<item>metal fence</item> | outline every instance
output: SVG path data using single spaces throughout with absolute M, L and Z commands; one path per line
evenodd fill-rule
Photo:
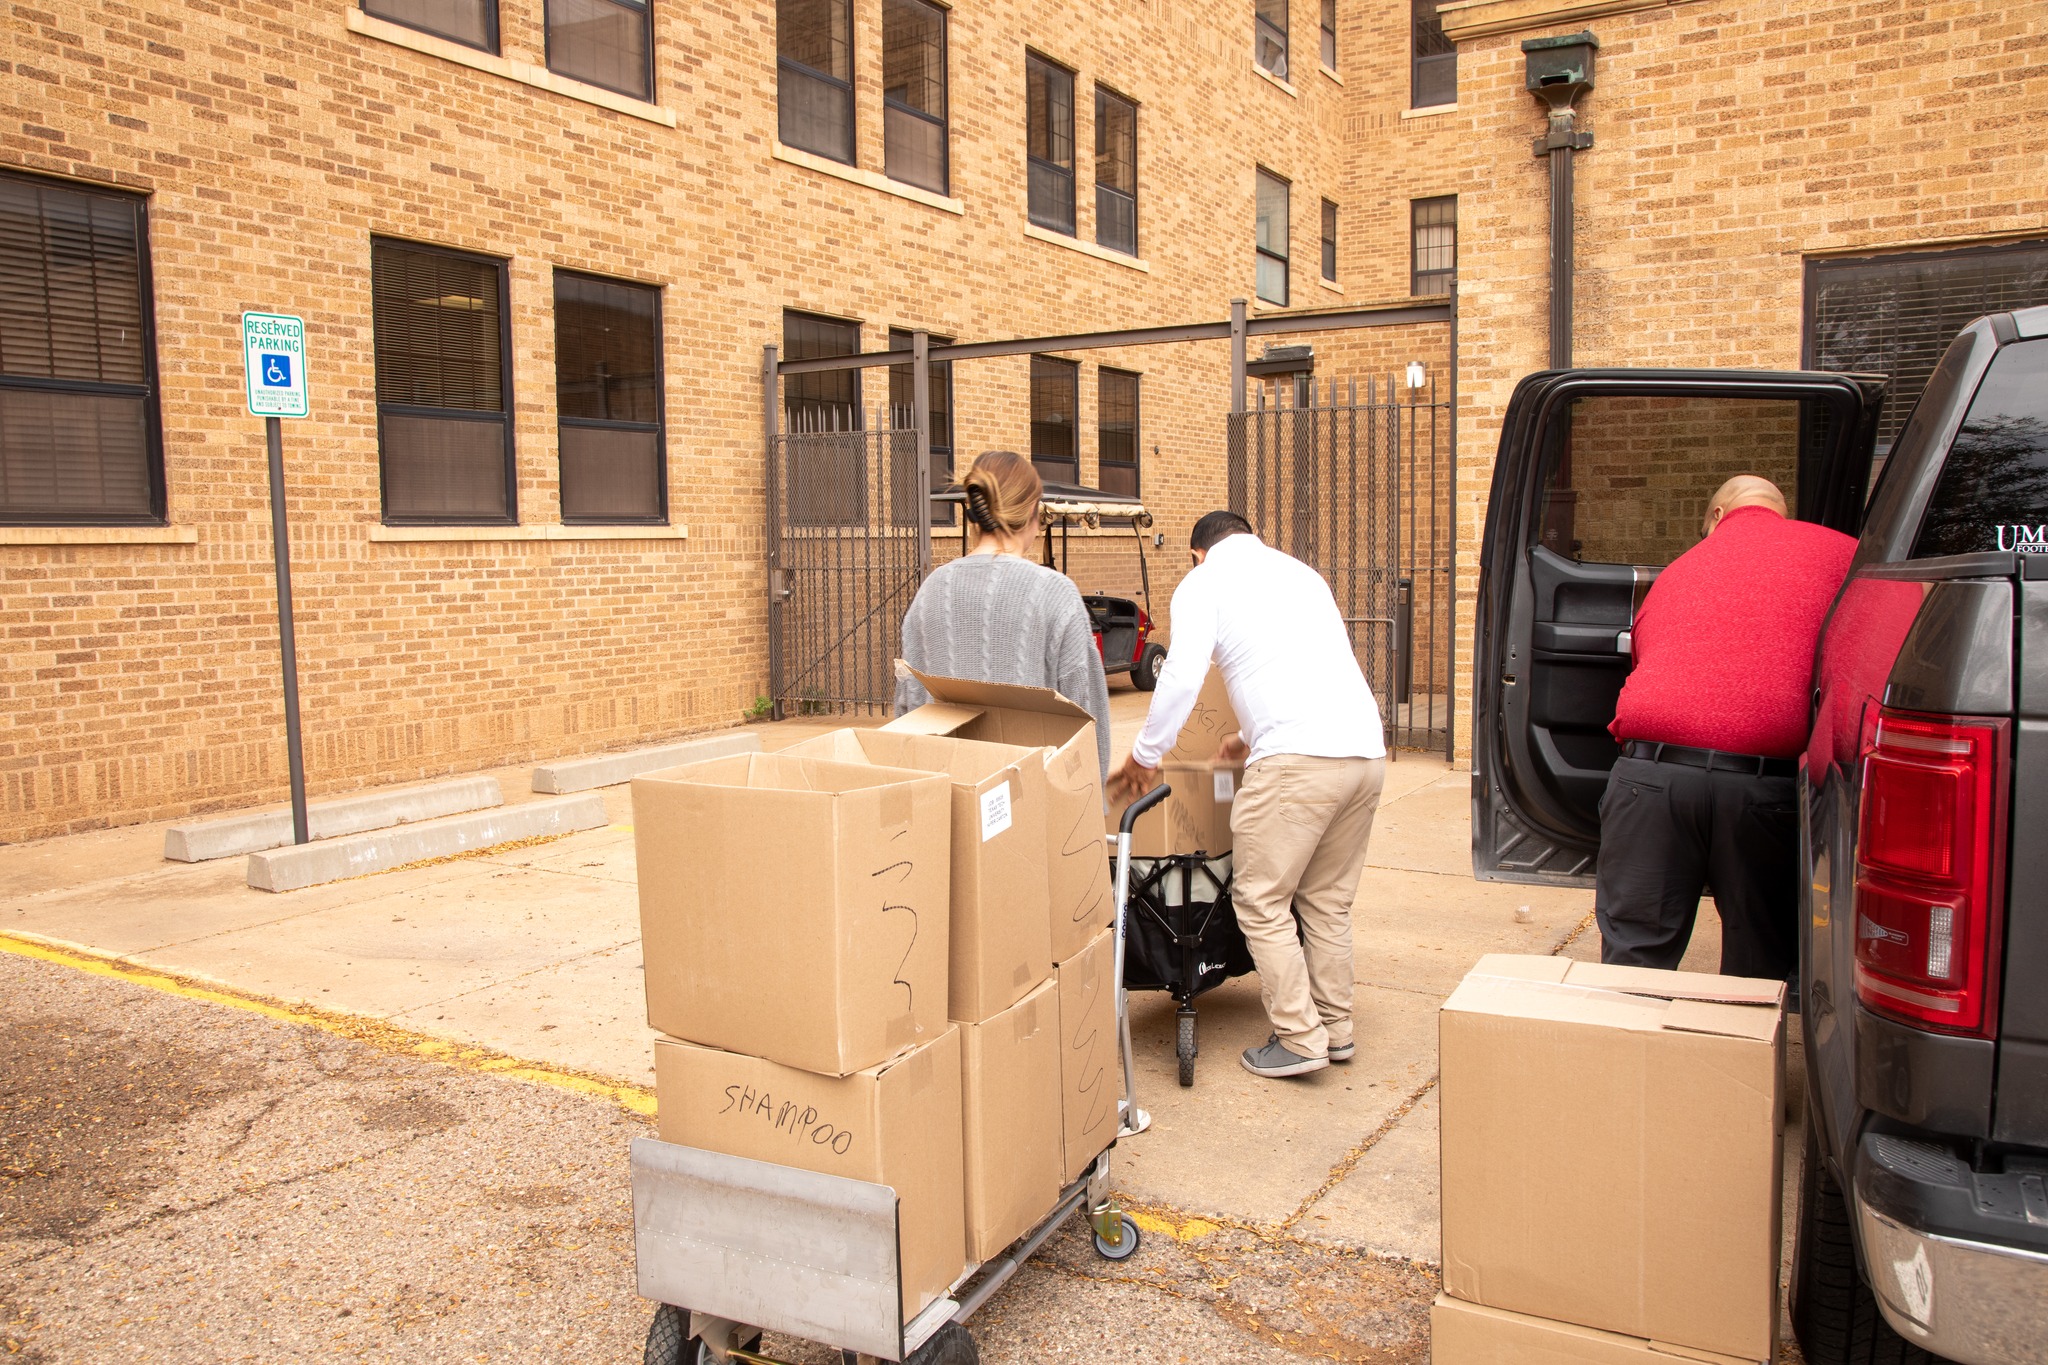
M 1355 652 L 1382 711 L 1391 746 L 1453 754 L 1454 466 L 1450 402 L 1438 399 L 1434 384 L 1412 389 L 1392 378 L 1340 384 L 1305 378 L 1278 385 L 1271 401 L 1262 384 L 1244 409 L 1230 414 L 1228 441 L 1229 506 L 1248 518 L 1266 541 L 1316 568 L 1328 582 L 1349 627 Z
M 915 425 L 894 425 L 888 408 L 877 408 L 863 427 L 857 408 L 790 405 L 787 416 L 794 429 L 772 435 L 770 466 L 771 677 L 780 715 L 886 711 L 893 695 L 893 661 L 901 655 L 901 622 L 921 581 L 930 537 L 920 526 L 919 506 L 929 482 L 919 472 L 919 431 Z

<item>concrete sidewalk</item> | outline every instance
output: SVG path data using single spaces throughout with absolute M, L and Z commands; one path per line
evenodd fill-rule
M 0 930 L 57 940 L 272 997 L 375 1018 L 434 1037 L 485 1045 L 511 1056 L 649 1086 L 651 1038 L 643 1011 L 629 787 L 605 790 L 611 826 L 562 838 L 281 895 L 249 889 L 240 859 L 191 866 L 164 862 L 161 824 L 0 848 Z M 1176 1084 L 1172 1000 L 1161 994 L 1131 1000 L 1140 1102 L 1153 1113 L 1153 1130 L 1118 1147 L 1116 1183 L 1129 1198 L 1221 1223 L 1249 1225 L 1397 1258 L 1438 1260 L 1435 1103 L 1437 1005 L 1473 961 L 1486 952 L 1595 954 L 1588 894 L 1476 883 L 1469 874 L 1469 774 L 1438 759 L 1405 753 L 1392 763 L 1357 911 L 1358 1053 L 1354 1062 L 1284 1086 L 1257 1080 L 1237 1066 L 1236 1053 L 1267 1035 L 1255 977 L 1233 982 L 1199 1001 L 1202 1050 L 1193 1089 Z M 1146 693 L 1112 692 L 1117 752 L 1125 751 L 1145 710 Z M 779 748 L 838 723 L 805 721 L 760 727 L 766 748 Z M 1689 964 L 1712 963 L 1719 948 L 1708 914 Z M 529 797 L 525 769 L 498 773 L 510 802 Z

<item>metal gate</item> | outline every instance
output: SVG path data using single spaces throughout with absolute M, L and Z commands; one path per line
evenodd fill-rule
M 770 670 L 776 716 L 887 711 L 894 693 L 893 661 L 901 655 L 901 622 L 930 562 L 928 479 L 921 471 L 921 431 L 908 413 L 878 407 L 863 426 L 857 408 L 791 408 L 789 418 L 798 429 L 771 433 L 769 469 Z
M 1382 711 L 1390 746 L 1453 753 L 1454 458 L 1450 402 L 1438 399 L 1434 384 L 1409 388 L 1395 379 L 1321 383 L 1307 376 L 1277 385 L 1270 403 L 1265 385 L 1229 419 L 1229 503 L 1270 543 L 1316 568 L 1329 584 L 1346 621 L 1357 657 Z

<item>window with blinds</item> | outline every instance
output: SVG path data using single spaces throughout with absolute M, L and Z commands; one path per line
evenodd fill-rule
M 782 385 L 786 432 L 783 476 L 788 520 L 793 525 L 859 525 L 867 523 L 868 441 L 862 403 L 861 370 L 850 369 L 785 376 Z M 782 359 L 801 360 L 856 354 L 861 350 L 860 323 L 788 310 L 784 311 Z
M 1030 449 L 1033 464 L 1043 480 L 1077 484 L 1079 479 L 1077 437 L 1079 363 L 1036 354 L 1030 358 Z
M 1288 182 L 1261 168 L 1256 171 L 1255 291 L 1259 299 L 1282 306 L 1289 302 L 1289 207 L 1290 187 Z
M 1027 53 L 1027 210 L 1030 223 L 1072 236 L 1076 231 L 1075 200 L 1075 148 L 1074 73 L 1033 54 Z
M 499 43 L 497 6 L 494 0 L 362 0 L 362 8 L 365 13 L 496 54 Z
M 510 405 L 511 380 L 504 262 L 442 249 L 378 240 L 372 243 L 373 326 L 384 520 L 391 524 L 509 524 L 517 521 Z
M 548 69 L 565 76 L 643 100 L 652 99 L 652 18 L 649 0 L 546 0 L 545 13 Z
M 1411 294 L 1418 296 L 1449 294 L 1453 288 L 1456 272 L 1457 239 L 1456 196 L 1440 196 L 1411 201 Z
M 1137 201 L 1137 104 L 1098 84 L 1095 99 L 1096 141 L 1095 173 L 1096 189 L 1096 236 L 1098 244 L 1134 256 L 1138 254 Z
M 954 477 L 953 392 L 950 361 L 928 362 L 928 408 L 926 420 L 930 450 L 930 490 L 937 493 L 951 487 Z M 915 372 L 911 363 L 889 366 L 891 426 L 901 429 L 915 424 Z M 897 525 L 916 524 L 915 499 L 901 494 L 915 483 L 909 457 L 898 456 L 906 461 L 892 472 L 892 513 Z M 914 333 L 893 327 L 888 332 L 889 350 L 908 352 L 914 350 Z M 932 503 L 932 525 L 953 525 L 954 503 Z M 950 345 L 951 337 L 928 336 L 929 346 Z
M 1444 34 L 1438 10 L 1448 0 L 1411 0 L 1411 107 L 1421 109 L 1453 104 L 1457 101 L 1456 46 Z
M 2048 304 L 2048 239 L 1963 249 L 1807 261 L 1803 363 L 1809 369 L 1887 375 L 1891 381 L 1877 436 L 1879 459 L 1887 454 L 1947 345 L 1965 325 L 1989 313 Z
M 783 144 L 850 164 L 854 162 L 854 100 L 852 83 L 852 0 L 777 0 L 778 100 L 778 138 Z
M 1098 370 L 1098 419 L 1099 485 L 1104 492 L 1139 497 L 1139 397 L 1140 375 L 1130 372 L 1101 366 Z
M 556 372 L 561 511 L 564 524 L 661 524 L 667 520 L 661 351 L 660 291 L 653 287 L 557 270 L 555 277 Z
M 165 504 L 144 206 L 140 198 L 24 175 L 0 172 L 0 524 L 162 524 Z
M 923 0 L 883 0 L 883 32 L 884 170 L 888 176 L 944 195 L 949 192 L 948 105 L 946 57 L 946 11 Z

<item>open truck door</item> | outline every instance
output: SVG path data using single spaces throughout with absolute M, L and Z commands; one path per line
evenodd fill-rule
M 1477 606 L 1472 829 L 1474 875 L 1485 880 L 1590 887 L 1599 845 L 1599 804 L 1620 748 L 1607 729 L 1631 667 L 1634 618 L 1659 571 L 1701 538 L 1706 502 L 1727 477 L 1760 473 L 1783 488 L 1796 516 L 1852 534 L 1859 529 L 1884 383 L 1881 379 L 1821 373 L 1693 370 L 1576 370 L 1535 373 L 1518 384 L 1504 418 L 1484 532 Z

